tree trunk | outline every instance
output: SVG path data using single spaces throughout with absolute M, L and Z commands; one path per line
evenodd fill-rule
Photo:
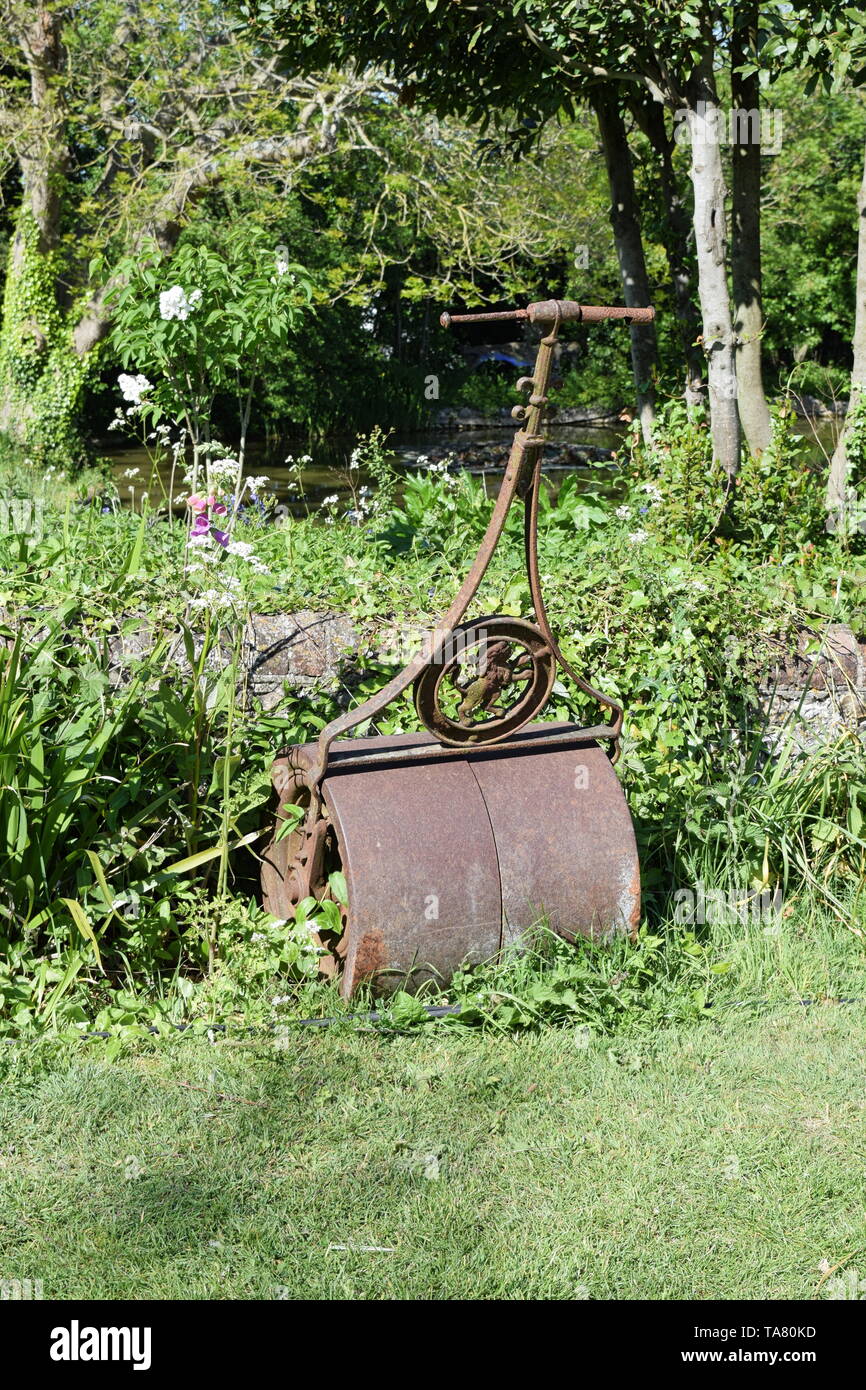
M 72 351 L 64 315 L 66 290 L 61 272 L 61 206 L 68 161 L 62 88 L 65 66 L 60 13 L 41 3 L 23 19 L 17 37 L 29 70 L 31 103 L 26 139 L 21 142 L 22 201 L 7 264 L 0 329 L 0 429 L 21 446 L 35 462 L 78 463 L 83 456 L 83 445 L 76 426 L 84 379 L 83 363 Z
M 850 459 L 849 454 L 855 422 L 861 417 L 866 396 L 866 157 L 864 157 L 864 169 L 857 199 L 858 227 L 858 244 L 853 361 L 848 409 L 845 422 L 832 457 L 826 492 L 827 530 L 847 532 L 851 527 L 850 505 L 853 500 L 849 486 Z
M 44 241 L 29 204 L 20 210 L 6 275 L 0 331 L 0 430 L 34 462 L 76 467 L 87 455 L 78 424 L 89 360 L 76 354 L 57 299 L 56 253 L 43 250 Z
M 607 170 L 611 198 L 610 217 L 620 268 L 625 305 L 629 307 L 645 307 L 651 303 L 649 284 L 640 225 L 632 161 L 625 125 L 615 95 L 600 91 L 593 95 L 592 103 L 598 122 Z M 630 326 L 632 366 L 635 384 L 638 415 L 644 440 L 651 441 L 655 412 L 654 382 L 658 361 L 656 334 L 654 324 Z
M 735 71 L 738 66 L 754 60 L 757 46 L 758 0 L 748 0 L 734 7 L 734 23 L 731 45 L 731 74 L 733 114 L 732 167 L 732 276 L 738 410 L 748 445 L 754 454 L 760 454 L 770 442 L 772 428 L 762 380 L 761 347 L 763 320 L 760 229 L 761 174 L 761 126 L 758 72 L 745 76 Z
M 663 104 L 655 99 L 642 100 L 638 97 L 631 106 L 634 115 L 659 160 L 659 184 L 662 208 L 663 238 L 670 276 L 686 373 L 685 399 L 690 408 L 704 401 L 703 358 L 698 341 L 700 330 L 700 318 L 693 296 L 693 267 L 689 249 L 689 239 L 692 232 L 691 221 L 673 165 L 673 154 L 676 142 L 667 129 Z
M 714 81 L 712 48 L 709 44 L 704 59 L 688 84 L 686 118 L 690 147 L 694 210 L 693 215 L 701 307 L 703 350 L 707 361 L 711 428 L 714 456 L 732 479 L 738 471 L 740 458 L 740 432 L 737 406 L 734 338 L 727 279 L 727 238 L 725 216 L 725 185 L 720 145 L 721 118 Z

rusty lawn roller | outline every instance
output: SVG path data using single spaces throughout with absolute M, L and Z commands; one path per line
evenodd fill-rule
M 403 671 L 379 692 L 325 726 L 316 743 L 291 747 L 275 760 L 271 774 L 278 797 L 277 831 L 263 858 L 264 905 L 277 917 L 289 919 L 303 898 L 327 899 L 329 876 L 340 868 L 346 877 L 348 905 L 342 909 L 343 929 L 321 960 L 326 974 L 341 971 L 344 997 L 366 981 L 378 992 L 416 988 L 427 979 L 446 981 L 459 965 L 490 959 L 542 919 L 566 940 L 635 933 L 640 909 L 639 867 L 632 821 L 613 765 L 618 754 L 624 709 L 581 678 L 564 659 L 548 621 L 538 571 L 537 536 L 544 416 L 560 322 L 651 322 L 652 308 L 608 308 L 549 299 L 506 314 L 442 315 L 443 324 L 516 318 L 543 325 L 533 376 L 518 381 L 528 400 L 511 413 L 519 421 L 498 498 L 478 553 L 451 607 Z M 515 496 L 524 501 L 526 564 L 535 622 L 498 614 L 462 622 L 491 559 Z M 564 722 L 534 722 L 550 696 L 558 666 L 608 713 L 607 721 L 586 729 Z M 411 685 L 423 733 L 343 739 L 363 721 L 372 721 Z M 278 833 L 291 805 L 304 812 L 291 834 Z

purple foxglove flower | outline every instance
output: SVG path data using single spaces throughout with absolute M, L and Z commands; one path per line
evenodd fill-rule
M 213 527 L 211 530 L 211 534 L 214 540 L 223 547 L 227 546 L 229 542 L 229 538 L 227 533 Z

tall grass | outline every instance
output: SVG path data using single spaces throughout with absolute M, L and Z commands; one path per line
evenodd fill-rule
M 164 979 L 212 969 L 218 952 L 218 914 L 211 914 L 206 934 L 188 930 L 189 904 L 201 894 L 230 892 L 232 851 L 259 838 L 258 815 L 267 796 L 265 752 L 235 783 L 242 729 L 237 715 L 238 649 L 219 651 L 221 634 L 206 621 L 198 635 L 185 623 L 182 604 L 169 613 L 148 612 L 130 626 L 150 628 L 143 656 L 120 661 L 117 640 L 123 628 L 113 587 L 123 599 L 140 585 L 146 517 L 111 526 L 112 562 L 100 576 L 105 587 L 85 586 L 81 532 L 91 529 L 88 514 L 73 534 L 67 510 L 59 519 L 61 535 L 7 539 L 4 569 L 8 578 L 16 561 L 25 576 L 0 627 L 0 1022 L 26 1024 L 70 1005 L 75 980 L 98 997 L 132 983 L 160 995 Z M 37 577 L 51 564 L 52 584 L 63 586 L 65 570 L 72 595 L 50 612 Z

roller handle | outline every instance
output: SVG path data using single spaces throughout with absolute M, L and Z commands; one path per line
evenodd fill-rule
M 444 328 L 457 323 L 508 320 L 527 320 L 531 322 L 553 322 L 559 316 L 561 321 L 576 321 L 595 323 L 616 320 L 632 323 L 649 323 L 655 319 L 655 311 L 653 307 L 587 306 L 566 300 L 547 300 L 529 304 L 526 308 L 510 311 L 474 314 L 454 315 L 443 313 L 440 318 L 440 323 Z

